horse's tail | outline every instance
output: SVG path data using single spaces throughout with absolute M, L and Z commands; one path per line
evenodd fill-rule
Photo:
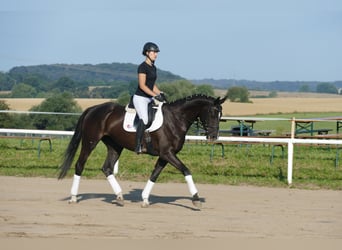
M 84 112 L 83 112 L 78 121 L 74 133 L 64 154 L 64 159 L 62 164 L 60 167 L 60 173 L 58 179 L 62 179 L 66 176 L 67 172 L 70 168 L 78 148 L 81 141 L 82 135 L 82 126 L 84 118 L 88 112 L 87 112 L 89 109 Z

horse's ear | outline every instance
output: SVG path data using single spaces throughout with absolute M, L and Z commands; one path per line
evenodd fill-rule
M 220 104 L 224 103 L 227 98 L 227 96 L 224 96 L 221 100 L 219 96 L 216 101 L 217 102 Z

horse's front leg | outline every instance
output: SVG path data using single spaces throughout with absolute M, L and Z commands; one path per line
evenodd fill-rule
M 146 209 L 149 205 L 149 197 L 153 187 L 158 177 L 166 165 L 167 163 L 168 162 L 160 158 L 158 158 L 157 162 L 156 162 L 154 170 L 153 170 L 149 180 L 148 181 L 142 193 L 142 196 L 143 202 L 141 206 Z
M 190 171 L 182 162 L 177 156 L 173 154 L 169 154 L 167 157 L 168 162 L 178 169 L 184 176 L 188 186 L 190 192 L 192 196 L 192 202 L 195 207 L 199 208 L 203 207 L 202 206 L 198 193 L 198 191 L 195 185 Z

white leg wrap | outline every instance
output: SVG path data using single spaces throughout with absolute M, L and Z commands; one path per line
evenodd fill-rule
M 73 196 L 77 196 L 80 182 L 81 176 L 79 176 L 75 174 L 73 178 L 73 181 L 71 189 L 71 195 Z
M 186 178 L 185 179 L 188 185 L 189 190 L 191 194 L 192 195 L 196 195 L 194 194 L 198 193 L 198 191 L 193 181 L 192 175 L 188 175 L 184 177 Z
M 117 160 L 114 165 L 114 175 L 117 175 L 119 170 L 119 160 Z
M 114 176 L 115 175 L 109 175 L 107 178 L 107 179 L 111 186 L 113 190 L 116 195 L 120 194 L 122 191 L 122 190 L 119 184 Z
M 143 200 L 148 200 L 149 197 L 153 187 L 155 183 L 149 180 L 148 181 L 142 193 L 142 196 Z

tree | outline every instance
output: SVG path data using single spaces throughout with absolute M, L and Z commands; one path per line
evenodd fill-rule
M 249 92 L 247 88 L 246 87 L 232 86 L 234 87 L 230 87 L 227 91 L 227 95 L 228 99 L 232 102 L 241 102 L 245 103 L 250 102 L 249 99 Z
M 299 92 L 310 92 L 310 88 L 308 84 L 303 84 L 305 85 L 301 85 L 299 89 Z
M 134 95 L 135 92 L 138 85 L 138 81 L 131 81 L 130 83 L 129 81 L 128 91 L 130 95 Z
M 67 92 L 57 94 L 49 98 L 48 98 L 39 105 L 33 107 L 30 111 L 52 112 L 63 113 L 80 113 L 82 110 L 73 98 L 71 94 Z M 73 130 L 75 127 L 78 119 L 78 115 L 67 115 L 45 114 L 33 114 L 29 116 L 32 118 L 34 126 L 38 129 L 66 130 Z
M 338 92 L 338 91 L 335 85 L 331 83 L 321 83 L 319 84 L 318 84 L 316 88 L 316 92 L 321 93 L 328 93 L 337 94 Z
M 7 74 L 0 72 L 0 91 L 7 91 L 11 90 L 14 85 L 15 85 L 16 81 L 16 80 L 12 78 Z
M 71 79 L 67 77 L 62 77 L 58 79 L 53 86 L 53 88 L 57 89 L 61 92 L 68 92 L 73 93 L 75 90 L 77 86 L 76 87 L 76 82 Z
M 197 94 L 201 94 L 209 96 L 214 96 L 214 91 L 211 85 L 208 85 L 204 84 L 202 85 L 198 85 L 195 89 L 195 93 Z
M 278 95 L 277 91 L 271 91 L 268 96 L 270 98 L 274 98 L 278 96 Z
M 130 100 L 131 96 L 129 92 L 127 91 L 123 92 L 119 95 L 119 96 L 117 100 L 118 103 L 124 106 L 128 104 Z
M 7 127 L 11 124 L 12 118 L 10 114 L 8 113 L 0 113 L 0 127 Z M 10 110 L 9 106 L 5 101 L 1 100 L 0 101 L 0 110 Z
M 93 98 L 118 98 L 121 93 L 123 92 L 127 92 L 127 91 L 131 92 L 130 88 L 131 88 L 129 84 L 125 83 L 117 83 L 112 86 L 104 86 L 93 88 L 90 94 L 90 96 Z M 138 84 L 136 83 L 134 90 L 134 92 Z M 134 94 L 134 93 L 135 92 L 131 93 Z
M 89 98 L 89 92 L 88 87 L 84 86 L 85 87 L 80 87 L 76 88 L 74 92 L 73 93 L 74 96 L 78 98 Z
M 28 75 L 24 77 L 23 82 L 24 83 L 33 87 L 39 94 L 39 92 L 43 92 L 47 90 L 48 90 L 48 83 L 46 79 L 42 76 L 38 75 L 35 75 L 31 74 L 33 75 Z
M 195 86 L 190 82 L 186 80 L 178 80 L 180 81 L 175 81 L 171 83 L 164 83 L 159 85 L 160 90 L 166 93 L 167 95 L 168 101 L 173 101 L 195 94 L 195 90 L 196 90 Z
M 15 85 L 12 90 L 11 97 L 14 98 L 31 98 L 36 97 L 37 93 L 36 89 L 33 87 L 29 85 L 24 83 L 20 83 L 20 84 Z

